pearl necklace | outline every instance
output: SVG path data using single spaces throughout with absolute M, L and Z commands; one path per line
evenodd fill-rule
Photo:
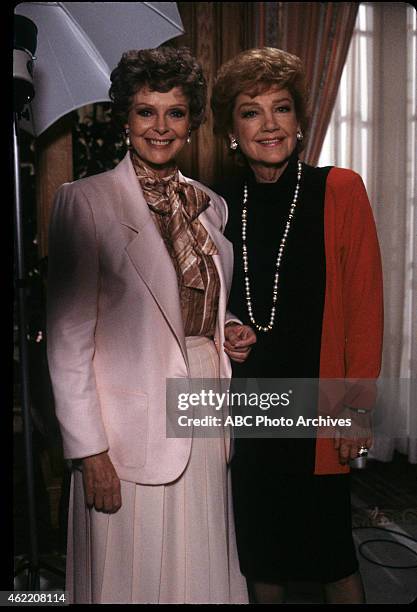
M 272 305 L 270 319 L 268 325 L 264 326 L 257 324 L 253 316 L 252 301 L 250 291 L 249 270 L 247 249 L 246 240 L 247 218 L 247 205 L 248 193 L 247 184 L 244 185 L 244 191 L 242 217 L 242 249 L 243 265 L 245 276 L 244 276 L 246 300 L 249 317 L 251 322 L 258 331 L 268 332 L 272 330 L 274 324 L 276 309 L 275 305 L 277 300 L 278 293 L 279 273 L 281 262 L 292 220 L 295 210 L 298 198 L 302 171 L 302 163 L 298 161 L 297 181 L 293 198 L 285 228 L 280 244 L 275 267 L 276 269 L 274 279 L 272 295 Z

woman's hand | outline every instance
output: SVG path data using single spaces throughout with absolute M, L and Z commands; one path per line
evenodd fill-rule
M 371 415 L 370 411 L 363 414 L 359 414 L 345 406 L 343 412 L 338 417 L 351 419 L 352 424 L 347 431 L 336 429 L 334 439 L 335 449 L 339 451 L 339 460 L 342 465 L 346 464 L 352 459 L 357 458 L 361 447 L 370 448 L 373 442 L 371 424 Z
M 252 345 L 257 341 L 256 334 L 250 326 L 239 324 L 232 322 L 225 325 L 225 337 L 224 348 L 226 353 L 230 358 L 238 363 L 243 363 L 249 355 Z
M 117 512 L 122 505 L 120 481 L 113 465 L 108 455 L 107 450 L 105 452 L 82 459 L 83 473 L 83 480 L 86 502 L 90 508 L 94 506 L 96 510 L 111 513 Z

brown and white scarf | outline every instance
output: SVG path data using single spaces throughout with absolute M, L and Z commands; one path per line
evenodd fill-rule
M 169 176 L 162 178 L 143 163 L 135 152 L 131 150 L 131 159 L 145 198 L 150 208 L 158 214 L 169 216 L 168 227 L 176 259 L 183 276 L 183 282 L 187 287 L 204 290 L 204 286 L 199 267 L 200 258 L 199 253 L 210 255 L 217 254 L 217 248 L 204 227 L 198 219 L 199 215 L 208 207 L 210 199 L 208 195 L 194 185 L 184 182 L 180 182 L 178 168 Z

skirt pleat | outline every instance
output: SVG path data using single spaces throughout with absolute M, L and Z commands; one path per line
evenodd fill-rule
M 67 587 L 72 603 L 248 603 L 246 581 L 240 572 L 236 546 L 231 497 L 230 472 L 226 462 L 224 437 L 202 438 L 193 437 L 189 461 L 186 469 L 176 481 L 162 485 L 143 485 L 121 480 L 122 507 L 115 514 L 109 514 L 86 508 L 81 470 L 74 469 L 72 474 L 69 515 L 67 560 Z M 218 355 L 213 342 L 207 338 L 193 337 L 186 340 L 192 379 L 218 378 Z

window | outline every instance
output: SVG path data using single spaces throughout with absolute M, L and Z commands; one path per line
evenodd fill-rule
M 415 8 L 408 6 L 407 11 L 407 60 L 408 69 L 407 80 L 408 84 L 407 91 L 407 114 L 410 126 L 408 133 L 408 146 L 407 157 L 408 161 L 407 168 L 407 194 L 411 204 L 415 201 L 416 191 L 415 187 L 416 183 L 416 150 L 417 142 L 416 138 L 417 132 L 417 14 Z
M 359 9 L 351 43 L 343 73 L 335 106 L 319 159 L 318 166 L 334 165 L 353 169 L 361 175 L 366 185 L 370 182 L 369 173 L 370 169 L 369 162 L 372 158 L 372 105 L 373 51 L 374 13 L 372 4 L 361 3 Z
M 398 65 L 399 74 L 403 72 L 407 83 L 402 83 L 399 76 L 394 87 L 398 87 L 399 97 L 407 88 L 407 97 L 403 112 L 401 104 L 397 108 L 406 115 L 405 141 L 404 145 L 407 149 L 407 197 L 413 199 L 415 195 L 416 167 L 416 134 L 417 130 L 416 103 L 416 63 L 417 51 L 416 12 L 415 8 L 405 3 L 361 3 L 359 9 L 352 39 L 342 76 L 338 94 L 318 163 L 319 166 L 334 165 L 353 169 L 362 176 L 369 193 L 376 191 L 375 158 L 380 148 L 387 145 L 381 141 L 380 134 L 388 118 L 384 116 L 385 97 L 389 94 L 389 77 L 384 81 L 387 54 L 394 54 L 403 60 L 404 66 Z M 396 33 L 390 26 L 391 11 L 393 6 L 403 14 L 404 30 L 399 29 L 399 22 L 396 18 Z M 391 115 L 391 120 L 398 121 L 396 115 Z M 391 41 L 387 43 L 387 32 Z M 407 28 L 406 44 L 404 33 Z M 404 51 L 400 50 L 400 46 L 404 46 Z M 397 36 L 398 44 L 394 44 Z

